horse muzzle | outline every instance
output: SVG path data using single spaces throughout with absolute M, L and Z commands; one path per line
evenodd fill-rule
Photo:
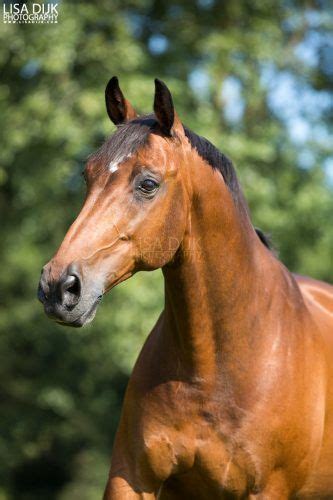
M 59 277 L 55 279 L 52 272 L 52 264 L 50 263 L 43 268 L 38 288 L 37 297 L 44 306 L 45 313 L 51 318 L 61 324 L 76 327 L 80 327 L 90 322 L 94 318 L 98 305 L 104 295 L 88 286 L 84 282 L 83 274 L 78 265 L 72 264 L 65 269 L 62 273 L 57 273 Z

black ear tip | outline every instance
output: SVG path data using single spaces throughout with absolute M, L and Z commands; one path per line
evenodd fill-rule
M 113 76 L 109 81 L 107 85 L 107 88 L 119 88 L 119 81 L 117 76 Z
M 167 85 L 161 80 L 157 78 L 155 78 L 155 88 L 160 90 L 163 89 L 164 89 L 168 90 Z
M 172 104 L 172 98 L 171 93 L 169 89 L 165 83 L 161 80 L 157 78 L 155 78 L 155 99 L 159 98 L 160 97 L 164 99 L 168 99 L 171 103 Z

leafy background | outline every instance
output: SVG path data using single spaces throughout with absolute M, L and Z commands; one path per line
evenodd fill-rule
M 209 139 L 234 160 L 256 224 L 270 233 L 284 263 L 293 270 L 333 282 L 332 252 L 333 244 L 333 140 L 333 13 L 331 1 L 237 0 L 230 1 L 206 0 L 99 0 L 80 2 L 60 1 L 58 25 L 0 24 L 0 121 L 1 146 L 0 155 L 1 212 L 0 373 L 1 408 L 0 417 L 0 499 L 73 499 L 92 500 L 101 498 L 124 391 L 134 361 L 163 304 L 163 286 L 160 272 L 140 274 L 116 289 L 104 301 L 92 326 L 77 331 L 60 327 L 47 320 L 35 298 L 40 268 L 51 257 L 80 206 L 84 190 L 80 175 L 85 159 L 113 129 L 104 110 L 103 94 L 107 80 L 117 74 L 125 92 L 139 110 L 152 110 L 153 77 L 163 78 L 172 90 L 177 110 L 188 126 Z

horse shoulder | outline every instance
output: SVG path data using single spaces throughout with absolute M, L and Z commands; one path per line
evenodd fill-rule
M 318 327 L 318 330 L 323 341 L 326 360 L 326 396 L 324 424 L 323 435 L 318 460 L 303 488 L 299 493 L 298 498 L 333 498 L 333 286 L 323 282 L 307 277 L 296 275 L 294 276 L 302 293 L 306 305 Z

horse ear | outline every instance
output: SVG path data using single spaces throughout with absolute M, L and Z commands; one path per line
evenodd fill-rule
M 111 120 L 115 125 L 118 125 L 126 122 L 136 117 L 137 114 L 132 106 L 129 101 L 125 99 L 123 94 L 119 86 L 118 78 L 114 75 L 109 81 L 106 87 L 105 94 L 106 109 Z
M 171 136 L 176 123 L 179 121 L 177 116 L 175 112 L 172 98 L 171 94 L 168 88 L 165 83 L 158 79 L 155 79 L 155 88 L 154 107 L 154 111 L 158 122 L 164 134 Z

